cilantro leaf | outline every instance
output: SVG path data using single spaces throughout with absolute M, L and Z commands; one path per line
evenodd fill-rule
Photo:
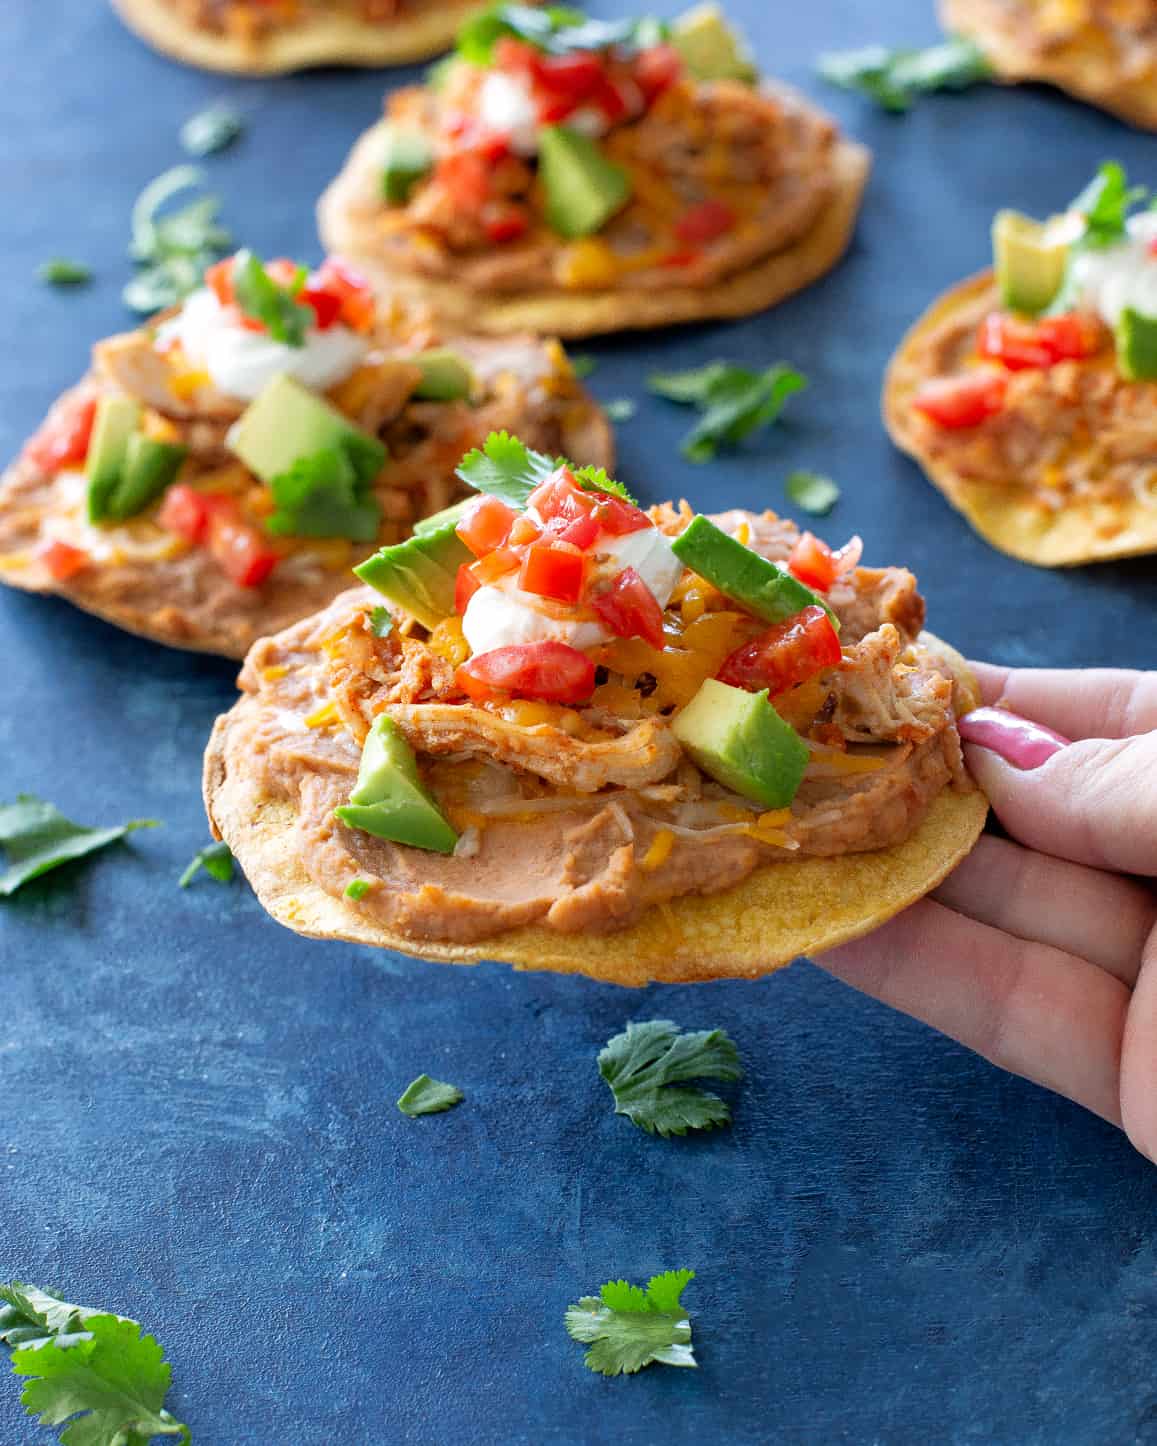
M 298 267 L 290 286 L 282 286 L 273 278 L 255 253 L 246 247 L 237 252 L 233 262 L 232 282 L 235 301 L 243 313 L 261 323 L 272 340 L 296 349 L 303 348 L 308 327 L 314 316 L 312 308 L 296 299 L 305 284 L 308 273 L 306 267 Z
M 1095 177 L 1067 208 L 1083 217 L 1086 228 L 1078 243 L 1092 248 L 1102 248 L 1114 244 L 1126 235 L 1126 220 L 1133 206 L 1147 198 L 1148 192 L 1144 186 L 1129 187 L 1125 170 L 1117 161 L 1102 163 Z
M 183 149 L 190 155 L 200 158 L 225 150 L 241 136 L 244 130 L 244 121 L 239 113 L 227 105 L 218 103 L 209 106 L 191 116 L 180 129 L 180 142 Z
M 85 285 L 92 280 L 92 270 L 87 265 L 65 258 L 53 258 L 41 264 L 37 271 L 38 278 L 47 285 L 67 287 Z
M 392 630 L 393 626 L 392 616 L 386 607 L 379 605 L 373 608 L 369 614 L 370 630 L 375 637 L 380 638 L 387 636 Z
M 691 1270 L 668 1271 L 651 1278 L 645 1291 L 621 1279 L 603 1285 L 598 1297 L 584 1297 L 568 1308 L 564 1316 L 567 1332 L 577 1341 L 590 1346 L 583 1361 L 590 1370 L 608 1376 L 634 1373 L 653 1362 L 692 1368 L 697 1365 L 692 1351 L 690 1322 L 681 1301 L 682 1292 L 696 1273 Z
M 652 374 L 648 379 L 649 390 L 672 401 L 698 408 L 703 416 L 683 441 L 681 449 L 689 461 L 702 462 L 712 459 L 721 445 L 733 445 L 777 419 L 788 397 L 806 387 L 808 379 L 786 363 L 779 363 L 759 372 L 723 361 L 717 361 L 683 372 Z
M 486 66 L 491 63 L 494 47 L 499 39 L 510 36 L 549 54 L 563 55 L 581 51 L 603 50 L 615 47 L 636 50 L 656 45 L 666 38 L 670 27 L 652 17 L 607 21 L 591 19 L 577 10 L 564 7 L 546 7 L 541 9 L 519 4 L 499 4 L 460 27 L 457 38 L 457 56 L 473 65 Z
M 359 440 L 347 436 L 339 445 L 296 460 L 287 471 L 271 479 L 269 486 L 277 509 L 266 519 L 266 530 L 272 534 L 322 538 L 343 537 L 362 542 L 377 540 L 382 513 L 369 485 L 384 460 L 384 449 L 373 442 L 374 456 L 368 446 L 362 454 Z
M 830 84 L 860 93 L 886 110 L 896 113 L 908 111 L 918 96 L 936 91 L 961 90 L 991 78 L 993 74 L 991 64 L 975 41 L 964 37 L 954 36 L 924 49 L 891 49 L 878 45 L 820 56 L 818 71 Z
M 802 511 L 813 516 L 823 516 L 830 512 L 840 497 L 840 488 L 830 477 L 803 469 L 790 473 L 785 485 L 786 496 Z
M 84 1322 L 92 1316 L 107 1313 L 68 1303 L 50 1293 L 24 1283 L 14 1281 L 0 1286 L 0 1333 L 0 1342 L 13 1348 L 22 1346 L 35 1347 L 54 1337 L 70 1336 L 84 1329 Z
M 580 380 L 590 377 L 597 370 L 598 362 L 594 356 L 588 353 L 571 354 L 568 358 L 573 375 Z
M 234 876 L 234 858 L 228 845 L 222 841 L 210 844 L 198 851 L 180 877 L 179 886 L 186 889 L 202 869 L 213 879 L 222 884 L 231 882 Z
M 447 1111 L 464 1099 L 463 1092 L 453 1085 L 435 1080 L 423 1073 L 412 1081 L 397 1101 L 397 1108 L 406 1115 L 414 1117 Z
M 474 449 L 464 457 L 456 470 L 459 478 L 474 490 L 496 496 L 516 509 L 523 510 L 535 488 L 562 466 L 569 466 L 575 479 L 585 489 L 602 492 L 633 503 L 634 499 L 622 484 L 608 475 L 605 469 L 589 466 L 575 467 L 563 458 L 552 458 L 527 447 L 516 437 L 502 431 L 488 435 L 482 449 Z
M 140 828 L 157 826 L 155 820 L 133 820 L 123 825 L 103 828 L 89 828 L 70 821 L 54 805 L 29 794 L 19 794 L 15 803 L 0 806 L 0 845 L 7 854 L 8 866 L 0 875 L 0 897 L 10 896 L 25 883 L 68 862 L 104 848 Z
M 681 1033 L 677 1025 L 665 1019 L 628 1024 L 625 1032 L 612 1038 L 597 1057 L 600 1074 L 613 1093 L 616 1113 L 627 1116 L 638 1127 L 661 1136 L 682 1135 L 693 1129 L 708 1129 L 731 1122 L 731 1112 L 726 1102 L 716 1095 L 694 1086 L 672 1088 L 679 1082 L 700 1079 L 737 1080 L 743 1076 L 736 1047 L 725 1031 L 717 1030 Z
M 607 401 L 603 405 L 603 410 L 608 419 L 617 424 L 631 420 L 637 413 L 637 404 L 632 398 L 622 397 Z
M 178 303 L 201 285 L 205 269 L 233 245 L 230 234 L 216 223 L 220 205 L 216 196 L 204 195 L 167 214 L 160 214 L 177 195 L 202 185 L 202 173 L 195 167 L 184 165 L 168 170 L 144 188 L 132 210 L 130 256 L 140 269 L 137 274 L 125 287 L 122 294 L 125 304 L 134 311 L 145 315 Z
M 633 505 L 637 505 L 634 497 L 620 481 L 609 476 L 604 468 L 587 465 L 582 467 L 572 469 L 574 477 L 584 489 L 598 491 L 617 498 Z

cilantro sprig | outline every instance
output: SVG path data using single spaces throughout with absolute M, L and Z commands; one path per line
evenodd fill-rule
M 634 1373 L 653 1363 L 692 1368 L 698 1366 L 693 1354 L 690 1320 L 681 1302 L 682 1293 L 695 1274 L 694 1270 L 676 1270 L 651 1277 L 645 1290 L 622 1279 L 604 1284 L 597 1297 L 585 1296 L 565 1311 L 565 1327 L 573 1339 L 590 1347 L 584 1358 L 585 1365 L 594 1372 L 608 1376 Z
M 777 363 L 759 372 L 719 359 L 700 367 L 678 372 L 652 374 L 647 380 L 650 391 L 678 404 L 696 407 L 702 416 L 680 445 L 684 456 L 695 463 L 712 460 L 721 446 L 736 445 L 754 432 L 776 421 L 789 397 L 807 386 L 807 377 L 786 363 Z
M 182 147 L 189 155 L 200 158 L 221 152 L 233 144 L 244 132 L 245 124 L 241 115 L 234 109 L 222 103 L 215 103 L 193 114 L 180 128 L 180 142 Z
M 899 113 L 908 111 L 919 96 L 938 91 L 959 91 L 992 78 L 994 72 L 987 58 L 975 41 L 966 37 L 952 36 L 925 49 L 892 49 L 878 45 L 822 55 L 817 65 L 820 75 L 833 85 L 862 94 L 887 111 Z
M 341 537 L 363 542 L 376 541 L 380 529 L 381 509 L 372 492 L 372 483 L 385 459 L 385 450 L 375 443 L 362 447 L 361 440 L 348 436 L 341 443 L 317 453 L 297 459 L 287 471 L 273 478 L 269 484 L 276 509 L 264 523 L 270 534 L 323 538 Z
M 113 827 L 91 828 L 72 822 L 52 804 L 30 794 L 20 794 L 14 803 L 0 806 L 0 846 L 7 856 L 8 867 L 0 872 L 0 897 L 8 897 L 29 881 L 73 860 L 79 859 L 121 840 L 136 829 L 157 827 L 157 820 L 139 819 Z
M 1126 221 L 1134 207 L 1146 201 L 1150 195 L 1143 185 L 1130 186 L 1123 166 L 1115 161 L 1103 162 L 1092 180 L 1070 204 L 1067 210 L 1080 216 L 1084 223 L 1084 231 L 1077 244 L 1094 249 L 1102 249 L 1123 239 L 1127 233 Z
M 275 280 L 256 253 L 246 247 L 236 253 L 233 265 L 232 280 L 234 299 L 244 314 L 261 323 L 272 340 L 298 350 L 304 346 L 308 329 L 315 316 L 313 309 L 298 299 L 308 278 L 308 268 L 298 265 L 288 285 L 284 285 Z
M 413 1118 L 447 1111 L 462 1101 L 464 1097 L 463 1092 L 454 1085 L 434 1079 L 423 1073 L 412 1081 L 396 1102 L 399 1111 Z
M 831 477 L 808 470 L 801 469 L 791 473 L 786 480 L 785 489 L 787 496 L 798 509 L 812 516 L 826 516 L 834 507 L 842 494 L 839 486 Z
M 518 4 L 498 4 L 463 25 L 458 31 L 457 50 L 459 57 L 477 66 L 486 66 L 491 62 L 495 45 L 504 36 L 513 37 L 548 54 L 565 55 L 580 51 L 604 50 L 613 47 L 632 50 L 644 49 L 662 42 L 670 28 L 653 17 L 607 21 L 592 19 L 577 10 L 565 7 L 536 8 Z
M 183 889 L 188 887 L 203 870 L 210 878 L 219 883 L 224 884 L 231 882 L 234 876 L 234 857 L 228 845 L 221 841 L 205 846 L 196 853 L 180 877 L 178 886 Z
M 597 1057 L 600 1074 L 613 1094 L 616 1113 L 624 1115 L 641 1129 L 664 1137 L 686 1134 L 688 1130 L 706 1130 L 731 1122 L 729 1105 L 717 1095 L 687 1082 L 705 1079 L 736 1081 L 743 1073 L 735 1044 L 722 1029 L 682 1033 L 678 1025 L 666 1019 L 627 1024 L 626 1030 L 611 1039 Z
M 27 1378 L 20 1400 L 28 1413 L 43 1425 L 64 1427 L 60 1439 L 64 1446 L 144 1446 L 158 1436 L 191 1442 L 190 1429 L 163 1408 L 171 1382 L 171 1369 L 157 1340 L 129 1318 L 70 1304 L 47 1292 L 17 1281 L 0 1286 L 0 1340 L 12 1348 L 11 1365 L 16 1375 Z
M 199 188 L 204 180 L 199 168 L 183 164 L 161 174 L 142 191 L 132 210 L 130 255 L 139 270 L 122 292 L 123 300 L 132 311 L 146 315 L 179 302 L 200 286 L 205 270 L 232 246 L 232 236 L 217 222 L 220 200 L 212 194 L 202 195 L 179 208 L 165 212 L 165 208 L 180 194 Z
M 86 285 L 92 280 L 93 272 L 86 264 L 62 257 L 57 257 L 44 262 L 37 268 L 37 277 L 45 284 L 58 287 L 76 287 Z
M 489 434 L 481 449 L 475 448 L 464 457 L 456 470 L 459 478 L 474 490 L 495 496 L 516 509 L 524 509 L 532 492 L 561 466 L 571 466 L 564 458 L 553 458 L 529 448 L 515 436 L 502 431 Z M 603 467 L 571 467 L 572 474 L 583 488 L 608 494 L 629 502 L 635 501 L 623 484 L 608 475 Z

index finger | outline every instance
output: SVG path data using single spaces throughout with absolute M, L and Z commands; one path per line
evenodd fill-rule
M 1141 734 L 1157 729 L 1157 674 L 1123 669 L 1013 669 L 985 663 L 970 662 L 986 704 L 999 702 L 1023 716 L 1046 725 L 1070 739 L 1103 738 L 1115 739 Z

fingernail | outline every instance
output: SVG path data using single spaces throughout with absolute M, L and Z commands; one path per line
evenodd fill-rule
M 972 711 L 959 721 L 958 728 L 962 739 L 989 749 L 1019 769 L 1030 770 L 1041 765 L 1072 741 L 1053 730 L 1005 709 L 985 706 Z

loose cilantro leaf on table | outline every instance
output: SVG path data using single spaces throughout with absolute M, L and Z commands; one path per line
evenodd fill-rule
M 158 1436 L 192 1440 L 189 1428 L 164 1409 L 164 1400 L 171 1382 L 171 1369 L 158 1342 L 131 1319 L 70 1304 L 27 1284 L 15 1282 L 0 1286 L 0 1339 L 13 1348 L 11 1363 L 16 1375 L 28 1378 L 20 1399 L 27 1412 L 45 1426 L 65 1426 L 60 1438 L 64 1446 L 144 1446 Z
M 209 106 L 191 116 L 183 125 L 180 132 L 180 144 L 188 154 L 200 158 L 223 151 L 235 142 L 244 132 L 244 121 L 237 111 L 226 105 L 218 103 Z
M 365 543 L 377 540 L 382 513 L 369 485 L 382 464 L 369 456 L 354 455 L 350 437 L 339 445 L 296 460 L 289 470 L 271 479 L 270 490 L 277 508 L 264 523 L 270 534 L 323 538 L 342 537 Z
M 681 450 L 690 461 L 703 462 L 712 459 L 721 445 L 735 445 L 755 431 L 777 420 L 789 396 L 807 387 L 807 378 L 786 363 L 778 363 L 760 372 L 720 360 L 682 372 L 652 374 L 647 380 L 651 392 L 677 403 L 696 407 L 703 416 L 683 441 Z
M 202 186 L 202 173 L 195 167 L 184 165 L 168 170 L 144 188 L 133 207 L 130 256 L 140 269 L 122 292 L 124 303 L 135 312 L 146 315 L 179 302 L 201 285 L 205 269 L 233 245 L 231 235 L 216 222 L 221 203 L 214 195 L 203 195 L 180 208 L 161 214 L 166 206 L 179 194 Z
M 622 397 L 610 400 L 603 404 L 603 410 L 608 419 L 616 423 L 630 421 L 637 414 L 637 403 L 631 398 Z
M 695 1275 L 693 1270 L 667 1271 L 650 1279 L 646 1291 L 623 1280 L 603 1284 L 598 1297 L 583 1297 L 565 1312 L 566 1329 L 573 1339 L 590 1346 L 583 1361 L 590 1370 L 608 1376 L 634 1373 L 655 1362 L 682 1367 L 696 1367 L 691 1341 L 691 1326 L 681 1300 L 682 1292 Z
M 41 264 L 37 272 L 38 278 L 47 285 L 67 287 L 85 285 L 91 281 L 93 273 L 87 265 L 65 258 L 53 258 Z
M 298 267 L 291 283 L 285 287 L 274 279 L 256 254 L 247 247 L 237 252 L 234 262 L 232 276 L 234 299 L 244 314 L 261 323 L 272 340 L 296 349 L 304 346 L 308 328 L 315 315 L 311 308 L 297 299 L 308 277 L 307 267 Z
M 202 869 L 214 880 L 222 884 L 231 882 L 234 876 L 234 859 L 228 845 L 222 841 L 213 843 L 198 851 L 180 877 L 179 886 L 186 889 Z
M 818 72 L 831 83 L 842 88 L 859 92 L 885 109 L 895 113 L 906 112 L 920 95 L 937 91 L 961 90 L 991 78 L 994 71 L 980 47 L 971 39 L 956 36 L 924 49 L 891 49 L 878 45 L 820 56 Z
M 627 1116 L 637 1127 L 664 1137 L 686 1134 L 688 1130 L 708 1129 L 731 1122 L 730 1106 L 718 1096 L 693 1085 L 673 1087 L 695 1079 L 737 1080 L 743 1076 L 736 1046 L 723 1030 L 681 1033 L 678 1025 L 666 1020 L 654 1020 L 628 1024 L 625 1032 L 612 1038 L 597 1057 L 600 1074 L 613 1093 L 616 1113 Z
M 830 512 L 840 497 L 840 488 L 830 477 L 806 470 L 797 470 L 788 476 L 785 486 L 787 495 L 797 508 L 810 515 L 823 516 Z
M 570 367 L 575 377 L 581 380 L 589 377 L 596 371 L 598 364 L 597 360 L 592 354 L 573 354 L 569 356 Z
M 414 1117 L 447 1111 L 460 1102 L 465 1096 L 456 1086 L 435 1080 L 423 1073 L 412 1081 L 397 1101 L 397 1108 L 406 1115 Z
M 516 509 L 523 509 L 535 488 L 565 463 L 564 459 L 554 459 L 527 447 L 516 437 L 503 431 L 489 434 L 482 449 L 474 449 L 463 458 L 457 469 L 457 476 L 474 490 L 496 496 Z M 628 501 L 633 500 L 622 484 L 609 477 L 603 468 L 587 467 L 571 468 L 574 476 L 583 488 L 607 493 Z
M 120 840 L 137 829 L 156 826 L 156 820 L 133 820 L 123 825 L 103 828 L 91 828 L 73 823 L 53 805 L 29 794 L 20 794 L 15 803 L 0 806 L 0 846 L 6 854 L 9 866 L 0 873 L 0 897 L 10 896 L 25 883 L 66 863 L 92 853 Z

